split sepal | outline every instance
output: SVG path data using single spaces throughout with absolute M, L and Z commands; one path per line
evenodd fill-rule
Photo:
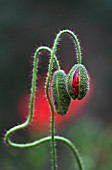
M 71 98 L 75 100 L 77 99 L 79 100 L 83 99 L 86 95 L 89 89 L 89 77 L 86 69 L 84 65 L 80 64 L 77 64 L 73 66 L 68 75 L 67 80 L 67 90 Z

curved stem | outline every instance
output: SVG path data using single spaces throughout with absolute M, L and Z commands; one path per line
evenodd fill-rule
M 36 83 L 37 75 L 36 75 L 38 64 L 38 57 L 40 52 L 44 50 L 50 52 L 51 54 L 51 49 L 47 47 L 43 46 L 42 46 L 38 48 L 35 53 L 34 58 L 34 65 L 33 63 L 34 67 L 33 67 L 32 82 L 31 92 L 30 101 L 30 109 L 29 114 L 26 121 L 23 123 L 14 127 L 7 131 L 7 133 L 5 135 L 4 139 L 8 145 L 9 143 L 10 147 L 12 145 L 12 141 L 10 140 L 9 139 L 10 135 L 17 131 L 18 130 L 22 129 L 28 126 L 30 123 L 32 119 L 33 114 L 34 102 L 36 87 Z M 55 61 L 57 69 L 60 69 L 60 67 L 57 59 L 56 58 L 55 56 Z M 18 145 L 19 147 L 19 144 L 15 144 Z
M 57 47 L 59 43 L 60 38 L 65 34 L 67 34 L 71 36 L 73 38 L 75 45 L 77 53 L 77 58 L 78 64 L 81 64 L 81 49 L 80 44 L 76 35 L 71 31 L 67 29 L 60 31 L 57 35 L 55 40 L 54 43 L 53 50 L 52 48 L 53 54 L 51 55 L 55 55 L 57 48 Z
M 81 62 L 81 50 L 79 42 L 76 36 L 72 31 L 68 30 L 64 30 L 62 31 L 61 31 L 58 33 L 54 42 L 53 48 L 52 48 L 50 61 L 49 66 L 48 73 L 46 81 L 46 96 L 48 100 L 51 110 L 52 115 L 51 118 L 51 143 L 52 147 L 53 163 L 53 169 L 56 170 L 56 154 L 55 139 L 54 137 L 55 133 L 55 128 L 54 113 L 54 109 L 50 98 L 49 91 L 50 79 L 51 79 L 53 64 L 54 58 L 57 48 L 58 44 L 60 39 L 63 34 L 67 34 L 71 36 L 72 37 L 74 41 L 76 46 L 77 54 L 78 63 L 80 64 Z
M 71 141 L 63 137 L 59 136 L 54 136 L 55 140 L 60 141 L 68 145 L 69 147 L 72 151 L 76 159 L 80 170 L 84 170 L 84 167 L 78 151 Z M 10 141 L 10 146 L 18 148 L 31 148 L 47 142 L 51 140 L 51 136 L 47 136 L 49 137 L 45 137 L 36 141 L 30 143 L 24 144 L 18 144 L 11 142 Z

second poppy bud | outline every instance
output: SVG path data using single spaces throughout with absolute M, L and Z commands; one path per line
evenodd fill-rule
M 84 98 L 86 95 L 88 91 L 89 87 L 89 78 L 86 68 L 85 69 L 84 65 L 80 64 L 76 64 L 75 67 L 74 65 L 68 75 L 67 82 L 67 90 L 72 99 L 76 100 L 74 99 L 76 99 L 80 100 Z

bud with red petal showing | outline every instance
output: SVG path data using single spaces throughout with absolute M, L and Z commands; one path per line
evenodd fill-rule
M 68 75 L 67 82 L 67 90 L 72 99 L 76 100 L 75 99 L 81 100 L 82 99 L 86 96 L 86 95 L 88 91 L 89 87 L 89 78 L 86 68 L 85 69 L 84 65 L 80 64 L 75 64 L 77 65 L 74 65 Z

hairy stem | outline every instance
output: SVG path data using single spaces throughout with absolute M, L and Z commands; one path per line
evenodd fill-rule
M 76 49 L 77 54 L 76 52 L 77 57 L 76 55 L 78 63 L 79 64 L 81 64 L 81 49 L 79 41 L 76 35 L 71 31 L 67 29 L 66 29 L 64 30 L 63 30 L 58 33 L 54 42 L 54 45 L 52 51 L 52 56 L 54 56 L 56 52 L 57 48 L 57 47 L 59 43 L 60 38 L 65 34 L 66 34 L 72 37 L 74 41 Z
M 56 170 L 56 165 L 57 167 L 56 160 L 56 154 L 55 139 L 54 137 L 55 133 L 55 126 L 54 122 L 55 124 L 54 117 L 54 109 L 50 98 L 49 91 L 50 79 L 52 74 L 53 62 L 54 58 L 57 48 L 58 44 L 60 39 L 63 34 L 67 34 L 71 36 L 73 39 L 75 43 L 77 52 L 77 58 L 79 65 L 81 62 L 81 50 L 79 42 L 76 35 L 71 31 L 69 30 L 62 30 L 64 31 L 60 31 L 57 35 L 55 40 L 53 46 L 51 53 L 51 57 L 49 65 L 48 74 L 46 81 L 46 96 L 48 100 L 51 110 L 52 114 L 51 123 L 51 143 L 52 147 L 53 163 L 53 169 Z
M 10 135 L 17 131 L 21 129 L 23 129 L 28 126 L 31 122 L 33 114 L 34 102 L 36 87 L 36 82 L 37 76 L 36 71 L 37 73 L 38 63 L 39 53 L 44 50 L 45 51 L 47 51 L 51 53 L 51 49 L 47 47 L 43 46 L 41 47 L 39 47 L 36 51 L 34 57 L 33 71 L 32 76 L 32 82 L 31 93 L 30 100 L 30 104 L 29 108 L 30 107 L 28 116 L 26 121 L 23 123 L 14 127 L 7 131 L 6 135 L 5 133 L 5 138 L 4 138 L 7 144 L 9 144 L 11 147 L 12 143 L 11 140 L 9 140 Z M 56 60 L 56 56 L 55 58 L 56 68 L 59 69 L 60 69 L 60 67 L 57 58 Z M 17 144 L 18 146 L 20 145 L 18 144 Z
M 58 136 L 53 137 L 55 138 L 55 140 L 65 143 L 67 146 L 68 144 L 68 146 L 72 151 L 76 159 L 80 170 L 84 170 L 84 167 L 78 151 L 71 141 L 69 140 L 64 137 Z M 11 142 L 10 141 L 10 146 L 18 148 L 31 148 L 47 142 L 50 141 L 51 141 L 51 136 L 47 136 L 49 137 L 45 137 L 43 138 L 30 143 L 23 144 L 19 144 Z
M 50 80 L 52 73 L 53 64 L 54 56 L 52 56 L 52 52 L 51 51 L 51 56 L 49 65 L 47 78 L 46 81 L 46 96 L 48 100 L 51 110 L 52 115 L 51 116 L 51 129 L 50 127 L 51 133 L 51 141 L 52 151 L 53 165 L 53 170 L 56 170 L 57 165 L 56 162 L 56 155 L 55 140 L 55 136 L 54 138 L 55 134 L 55 126 L 54 122 L 55 124 L 54 117 L 54 108 L 51 101 L 49 93 L 49 90 Z

